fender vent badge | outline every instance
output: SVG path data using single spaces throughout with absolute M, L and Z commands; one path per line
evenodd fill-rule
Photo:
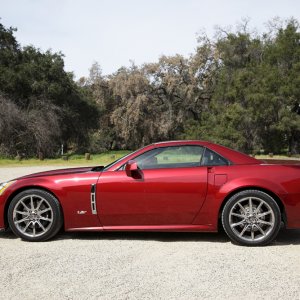
M 97 214 L 96 199 L 96 186 L 97 185 L 93 184 L 91 186 L 91 192 L 90 196 L 91 202 L 91 208 L 92 214 Z

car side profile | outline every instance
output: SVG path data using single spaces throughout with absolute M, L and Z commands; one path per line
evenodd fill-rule
M 0 229 L 4 230 L 9 227 L 17 236 L 28 241 L 45 241 L 55 236 L 62 227 L 67 231 L 155 231 L 216 232 L 221 224 L 231 240 L 241 245 L 258 246 L 269 244 L 276 238 L 282 223 L 288 228 L 300 228 L 300 165 L 268 164 L 247 155 L 220 145 L 204 141 L 171 141 L 152 144 L 136 151 L 104 167 L 94 167 L 74 168 L 43 172 L 25 176 L 0 185 Z

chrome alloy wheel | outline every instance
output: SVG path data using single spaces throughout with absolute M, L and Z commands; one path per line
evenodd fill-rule
M 38 195 L 32 194 L 23 197 L 17 202 L 13 210 L 13 221 L 16 228 L 24 235 L 31 237 L 38 237 L 43 235 L 49 231 L 53 222 L 53 211 L 48 201 L 44 198 Z
M 255 197 L 246 197 L 239 200 L 234 204 L 229 213 L 229 224 L 234 234 L 240 238 L 246 241 L 259 241 L 267 237 L 272 231 L 275 225 L 275 216 L 273 211 L 269 204 L 265 200 Z

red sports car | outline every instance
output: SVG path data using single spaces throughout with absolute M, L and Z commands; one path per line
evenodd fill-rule
M 231 240 L 242 245 L 266 245 L 275 239 L 283 222 L 287 228 L 300 228 L 300 165 L 286 165 L 266 164 L 261 161 L 220 145 L 202 141 L 173 141 L 153 144 L 132 153 L 104 167 L 88 167 L 57 170 L 28 175 L 0 185 L 0 229 L 10 228 L 18 236 L 27 241 L 45 241 L 56 235 L 63 225 L 65 231 L 183 231 L 216 232 L 220 223 Z

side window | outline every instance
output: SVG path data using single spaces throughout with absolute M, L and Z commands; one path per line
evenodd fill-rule
M 204 149 L 200 146 L 186 145 L 188 146 L 176 146 L 157 148 L 149 151 L 139 156 L 134 158 L 138 165 L 140 169 L 148 169 L 169 168 L 196 167 L 200 166 Z
M 228 161 L 222 157 L 218 154 L 214 152 L 207 148 L 206 148 L 204 152 L 203 158 L 201 164 L 201 165 L 206 166 L 219 166 L 228 165 Z

